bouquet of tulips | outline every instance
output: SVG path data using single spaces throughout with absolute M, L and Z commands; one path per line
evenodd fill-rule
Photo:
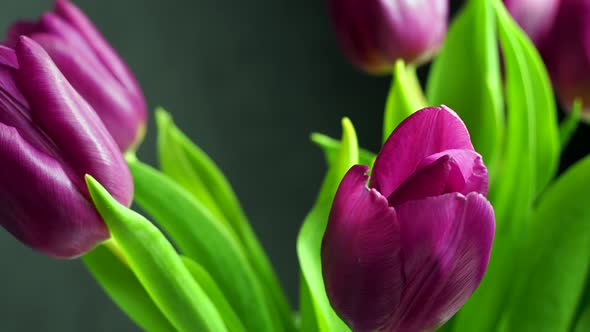
M 371 74 L 393 74 L 383 120 L 383 146 L 377 154 L 360 147 L 351 120 L 343 118 L 340 139 L 316 133 L 311 138 L 324 153 L 328 169 L 314 204 L 301 226 L 296 247 L 301 272 L 299 306 L 292 308 L 228 181 L 208 155 L 186 137 L 163 108 L 155 111 L 160 170 L 139 161 L 134 152 L 145 134 L 146 104 L 141 89 L 126 65 L 84 14 L 68 0 L 57 0 L 54 9 L 36 20 L 13 23 L 0 47 L 0 186 L 0 224 L 26 246 L 52 258 L 81 259 L 106 293 L 138 326 L 147 331 L 272 332 L 420 332 L 437 330 L 448 332 L 590 332 L 590 158 L 584 158 L 557 176 L 560 157 L 581 120 L 590 120 L 590 46 L 590 0 L 467 0 L 447 29 L 449 6 L 448 0 L 328 0 L 337 39 L 350 62 Z M 424 89 L 416 74 L 416 68 L 433 60 Z M 134 202 L 150 215 L 153 222 L 129 207 Z M 558 122 L 558 103 L 568 114 Z

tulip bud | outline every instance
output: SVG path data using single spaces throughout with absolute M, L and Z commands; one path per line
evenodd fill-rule
M 539 48 L 547 68 L 555 90 L 564 108 L 569 109 L 577 98 L 581 99 L 583 107 L 582 119 L 590 123 L 590 24 L 590 1 L 584 0 L 562 0 L 555 21 L 550 32 Z
M 561 0 L 504 0 L 504 3 L 507 9 L 515 20 L 528 35 L 534 43 L 538 45 L 546 36 L 550 30 L 554 22 L 559 6 Z
M 334 309 L 353 331 L 413 332 L 428 331 L 442 325 L 455 314 L 471 295 L 481 281 L 489 261 L 495 228 L 493 208 L 486 198 L 488 174 L 480 155 L 474 151 L 465 125 L 453 111 L 444 106 L 420 110 L 401 123 L 384 145 L 376 160 L 369 181 L 368 166 L 356 165 L 349 170 L 340 184 L 333 203 L 322 245 L 322 265 L 327 294 Z
M 81 255 L 109 237 L 108 230 L 94 207 L 84 181 L 85 174 L 93 175 L 121 204 L 130 205 L 132 197 L 133 185 L 129 170 L 118 147 L 93 109 L 68 82 L 42 47 L 28 37 L 21 37 L 13 50 L 0 45 L 0 158 L 2 165 L 0 176 L 0 224 L 24 244 L 47 255 L 60 258 L 69 258 Z
M 406 63 L 421 64 L 431 59 L 439 49 L 446 35 L 448 15 L 448 0 L 329 0 L 329 7 L 339 43 L 345 54 L 352 63 L 370 73 L 387 73 L 391 71 L 396 60 L 403 59 Z
M 98 114 L 122 151 L 132 148 L 141 140 L 145 131 L 146 115 L 146 103 L 142 92 L 135 78 L 122 60 L 102 36 L 90 20 L 84 15 L 82 11 L 67 0 L 57 0 L 53 11 L 45 13 L 38 21 L 21 21 L 12 25 L 8 32 L 8 38 L 5 44 L 13 47 L 20 35 L 27 35 L 42 46 L 68 80 Z

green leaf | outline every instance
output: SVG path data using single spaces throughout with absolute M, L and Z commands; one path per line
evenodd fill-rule
M 302 283 L 306 283 L 301 289 L 301 314 L 302 326 L 309 327 L 314 321 L 316 325 L 309 331 L 335 332 L 333 331 L 349 331 L 348 327 L 340 319 L 331 307 L 325 289 L 321 269 L 321 260 L 320 255 L 322 238 L 327 224 L 329 213 L 334 196 L 342 178 L 352 165 L 358 163 L 358 143 L 352 122 L 345 118 L 342 122 L 343 132 L 342 143 L 337 157 L 330 167 L 323 183 L 315 205 L 307 216 L 299 233 L 297 241 L 297 251 L 302 272 Z M 310 318 L 310 313 L 315 314 Z
M 226 299 L 225 296 L 218 286 L 215 281 L 203 267 L 194 261 L 187 257 L 181 257 L 184 264 L 193 277 L 202 288 L 214 304 L 222 317 L 228 330 L 232 332 L 245 332 L 246 330 L 240 319 Z
M 475 148 L 484 158 L 489 170 L 491 178 L 495 176 L 495 168 L 504 128 L 503 102 L 494 14 L 490 1 L 486 0 L 470 0 L 452 23 L 440 53 L 434 61 L 429 76 L 427 88 L 427 99 L 430 104 L 436 105 L 445 104 L 457 112 L 465 122 L 470 132 Z
M 500 2 L 494 0 L 493 5 L 497 14 L 500 42 L 503 51 L 506 77 L 507 124 L 503 155 L 498 166 L 496 179 L 492 179 L 489 196 L 495 211 L 497 227 L 492 255 L 487 272 L 479 287 L 457 316 L 454 331 L 459 332 L 477 331 L 482 332 L 495 331 L 498 324 L 512 285 L 515 266 L 515 253 L 522 249 L 519 244 L 521 235 L 530 220 L 530 212 L 536 193 L 552 177 L 555 170 L 557 154 L 553 144 L 542 149 L 538 144 L 549 144 L 549 141 L 538 139 L 537 130 L 548 127 L 548 118 L 554 111 L 548 106 L 541 106 L 538 102 L 546 102 L 547 97 L 539 82 L 533 84 L 532 80 L 543 81 L 542 72 L 523 34 L 508 15 Z
M 586 308 L 578 321 L 574 330 L 574 332 L 586 332 L 590 331 L 590 307 Z
M 255 271 L 266 295 L 273 302 L 272 309 L 278 311 L 284 329 L 288 331 L 295 331 L 293 313 L 270 262 L 251 227 L 231 186 L 221 171 L 205 152 L 192 143 L 174 124 L 169 114 L 162 109 L 157 109 L 156 114 L 158 129 L 158 152 L 161 166 L 163 172 L 190 193 L 209 210 L 210 210 L 217 221 L 227 224 L 236 235 L 244 248 L 247 257 Z
M 581 116 L 582 109 L 582 105 L 580 100 L 576 100 L 570 112 L 561 124 L 559 132 L 560 132 L 560 141 L 562 150 L 566 148 L 569 143 L 571 138 L 575 132 L 578 127 Z
M 219 332 L 228 331 L 214 305 L 201 288 L 193 279 L 173 247 L 158 229 L 142 216 L 120 204 L 90 175 L 86 175 L 87 186 L 98 211 L 106 223 L 113 238 L 119 246 L 124 257 L 135 274 L 152 299 L 177 330 L 182 332 L 203 331 Z
M 318 146 L 323 150 L 327 165 L 331 165 L 337 160 L 341 145 L 340 141 L 320 133 L 311 133 L 311 140 Z M 358 163 L 363 165 L 372 166 L 377 156 L 374 153 L 364 149 L 359 148 L 358 155 Z
M 81 258 L 93 276 L 113 301 L 139 326 L 144 330 L 150 332 L 175 332 L 176 330 L 155 304 L 132 271 L 115 255 L 103 244 Z
M 204 267 L 216 281 L 248 331 L 281 331 L 282 329 L 273 312 L 273 307 L 266 297 L 262 287 L 245 255 L 245 251 L 234 232 L 226 225 L 218 221 L 212 213 L 191 194 L 171 179 L 147 165 L 131 158 L 128 163 L 134 178 L 136 202 L 150 214 L 173 240 L 183 254 L 191 258 Z
M 532 221 L 524 252 L 527 256 L 522 258 L 516 286 L 513 291 L 512 301 L 508 311 L 505 324 L 508 331 L 563 332 L 569 331 L 577 312 L 578 304 L 583 293 L 590 266 L 590 211 L 587 200 L 590 195 L 590 157 L 586 157 L 573 166 L 553 184 L 541 198 L 532 216 Z
M 397 60 L 395 64 L 394 69 L 391 86 L 388 96 L 384 115 L 383 132 L 383 141 L 384 143 L 396 127 L 406 118 L 418 110 L 426 107 L 427 103 L 423 92 L 416 74 L 416 69 L 411 66 L 406 66 L 403 60 Z

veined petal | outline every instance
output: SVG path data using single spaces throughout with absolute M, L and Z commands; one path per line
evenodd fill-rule
M 391 308 L 397 306 L 403 289 L 402 266 L 400 259 L 400 239 L 399 224 L 394 209 L 388 206 L 387 199 L 375 190 L 367 188 L 367 166 L 357 165 L 351 168 L 343 179 L 336 194 L 331 211 L 327 228 L 322 243 L 322 253 L 323 275 L 330 302 L 342 319 L 355 331 L 372 331 L 385 324 L 391 313 Z
M 6 66 L 10 68 L 17 69 L 18 67 L 18 63 L 14 50 L 5 46 L 1 45 L 0 46 L 0 66 Z
M 488 172 L 486 167 L 483 162 L 481 155 L 472 150 L 465 150 L 453 149 L 434 154 L 424 159 L 422 164 L 427 164 L 445 156 L 449 157 L 451 169 L 445 193 L 457 192 L 466 195 L 471 192 L 477 192 L 487 196 L 488 184 Z
M 400 304 L 394 312 L 383 331 L 422 331 L 431 329 L 441 325 L 456 313 L 478 286 L 486 270 L 491 251 L 495 228 L 494 214 L 491 204 L 481 194 L 473 193 L 466 196 L 456 193 L 449 193 L 441 196 L 406 202 L 397 208 L 401 234 L 401 254 L 404 264 L 403 272 L 406 283 Z
M 68 80 L 97 113 L 121 149 L 124 150 L 134 143 L 140 126 L 145 123 L 145 113 L 140 112 L 133 97 L 129 95 L 128 90 L 123 87 L 94 56 L 86 57 L 71 51 L 77 49 L 79 45 L 71 43 L 66 39 L 45 33 L 39 33 L 29 36 L 41 45 Z
M 70 24 L 77 29 L 103 63 L 122 84 L 143 103 L 143 98 L 141 90 L 136 80 L 122 60 L 110 45 L 98 31 L 94 25 L 84 14 L 80 9 L 67 0 L 56 0 L 55 12 Z
M 445 106 L 422 109 L 409 117 L 396 128 L 384 145 L 375 162 L 371 178 L 371 187 L 376 189 L 382 194 L 387 197 L 393 193 L 416 169 L 421 161 L 428 156 L 447 150 L 456 149 L 474 150 L 470 140 L 469 134 L 465 125 L 455 112 Z
M 71 179 L 80 191 L 88 197 L 88 193 L 83 179 L 85 174 L 90 174 L 106 187 L 113 196 L 123 204 L 129 205 L 132 197 L 133 186 L 128 168 L 119 149 L 95 112 L 89 105 L 73 88 L 51 60 L 47 53 L 35 42 L 29 38 L 22 36 L 16 47 L 16 51 L 19 61 L 20 69 L 15 72 L 17 83 L 29 101 L 32 119 L 47 133 L 60 149 L 63 157 L 76 173 L 76 177 Z
M 50 256 L 62 258 L 72 258 L 88 251 L 109 237 L 108 230 L 92 206 L 73 184 L 58 162 L 49 156 L 37 150 L 21 137 L 15 129 L 0 123 L 0 158 L 3 162 L 0 174 L 0 224 L 23 243 Z

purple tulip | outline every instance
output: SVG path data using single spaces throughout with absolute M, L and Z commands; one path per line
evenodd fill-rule
M 0 175 L 0 224 L 24 244 L 49 256 L 61 258 L 69 258 L 81 255 L 109 237 L 107 228 L 95 209 L 84 182 L 84 174 L 91 174 L 122 204 L 129 205 L 133 195 L 133 183 L 128 168 L 118 147 L 93 109 L 68 82 L 42 47 L 24 35 L 16 44 L 15 50 L 0 45 L 0 160 L 2 164 Z
M 44 47 L 58 67 L 68 80 L 96 111 L 122 151 L 132 148 L 142 139 L 145 130 L 146 116 L 146 103 L 142 92 L 135 78 L 122 60 L 102 36 L 90 20 L 84 15 L 82 11 L 67 0 L 57 0 L 53 11 L 45 13 L 38 21 L 17 21 L 9 30 L 6 45 L 13 47 L 21 35 L 27 35 Z
M 370 73 L 390 73 L 396 60 L 401 59 L 408 63 L 420 64 L 431 59 L 439 49 L 446 35 L 448 16 L 448 0 L 329 0 L 330 11 L 339 43 L 345 54 L 352 63 Z
M 569 109 L 576 98 L 580 98 L 584 107 L 582 118 L 590 123 L 590 4 L 589 0 L 562 0 L 553 26 L 547 37 L 539 47 L 541 54 L 546 65 L 555 90 L 564 108 Z
M 547 36 L 555 20 L 561 0 L 504 0 L 504 3 L 507 9 L 516 21 L 529 36 L 534 43 L 538 44 Z
M 486 198 L 488 175 L 480 155 L 475 152 L 465 125 L 453 111 L 443 106 L 422 109 L 401 123 L 388 139 L 376 160 L 369 181 L 368 166 L 354 165 L 344 177 L 336 193 L 322 245 L 322 265 L 327 294 L 334 309 L 353 331 L 414 332 L 430 330 L 441 325 L 453 316 L 471 295 L 481 281 L 488 264 L 495 230 L 494 212 Z

